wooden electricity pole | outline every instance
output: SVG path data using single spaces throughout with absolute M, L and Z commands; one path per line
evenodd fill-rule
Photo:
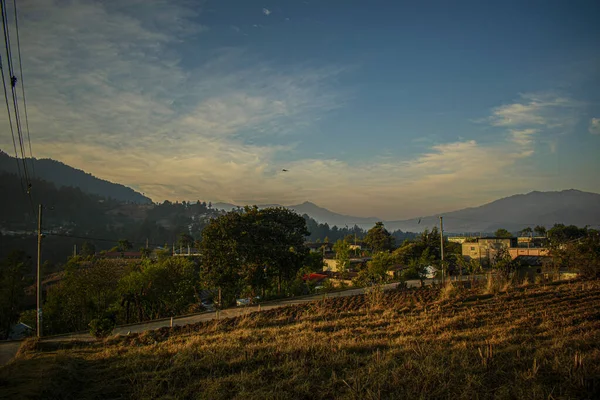
M 445 276 L 444 255 L 444 248 L 443 227 L 443 217 L 441 216 L 439 217 L 440 221 L 440 232 L 441 252 L 441 256 L 442 276 L 442 283 L 445 283 Z
M 41 278 L 41 259 L 42 237 L 42 205 L 39 203 L 38 214 L 37 237 L 37 336 L 42 338 L 42 301 Z

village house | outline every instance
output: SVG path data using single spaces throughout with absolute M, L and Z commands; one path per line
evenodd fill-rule
M 545 257 L 549 256 L 549 251 L 547 247 L 545 238 L 515 237 L 506 238 L 490 237 L 482 237 L 480 238 L 471 238 L 462 243 L 462 255 L 468 260 L 478 260 L 484 265 L 490 265 L 500 250 L 505 249 L 513 260 L 520 256 L 533 257 Z

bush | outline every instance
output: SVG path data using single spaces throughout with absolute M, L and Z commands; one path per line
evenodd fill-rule
M 89 324 L 90 330 L 90 334 L 95 337 L 99 339 L 108 337 L 112 332 L 116 325 L 114 319 L 107 317 L 97 318 L 92 320 Z

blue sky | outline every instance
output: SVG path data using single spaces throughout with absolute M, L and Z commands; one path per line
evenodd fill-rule
M 200 199 L 231 202 L 292 204 L 308 200 L 341 213 L 394 219 L 432 214 L 481 204 L 503 196 L 535 190 L 578 189 L 599 192 L 600 142 L 600 3 L 592 1 L 449 2 L 445 1 L 197 1 L 143 0 L 98 1 L 30 0 L 18 2 L 24 67 L 34 156 L 55 158 L 103 178 L 129 185 L 151 196 L 155 201 Z M 11 148 L 5 114 L 0 148 Z

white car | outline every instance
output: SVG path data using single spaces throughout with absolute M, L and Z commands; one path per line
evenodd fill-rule
M 434 267 L 430 265 L 425 268 L 425 275 L 427 279 L 433 279 L 435 278 L 437 273 L 437 269 Z
M 237 299 L 236 301 L 236 305 L 239 306 L 246 306 L 251 304 L 252 303 L 252 299 L 250 298 L 245 298 L 241 299 Z M 260 300 L 260 296 L 257 296 L 253 299 L 256 300 Z

